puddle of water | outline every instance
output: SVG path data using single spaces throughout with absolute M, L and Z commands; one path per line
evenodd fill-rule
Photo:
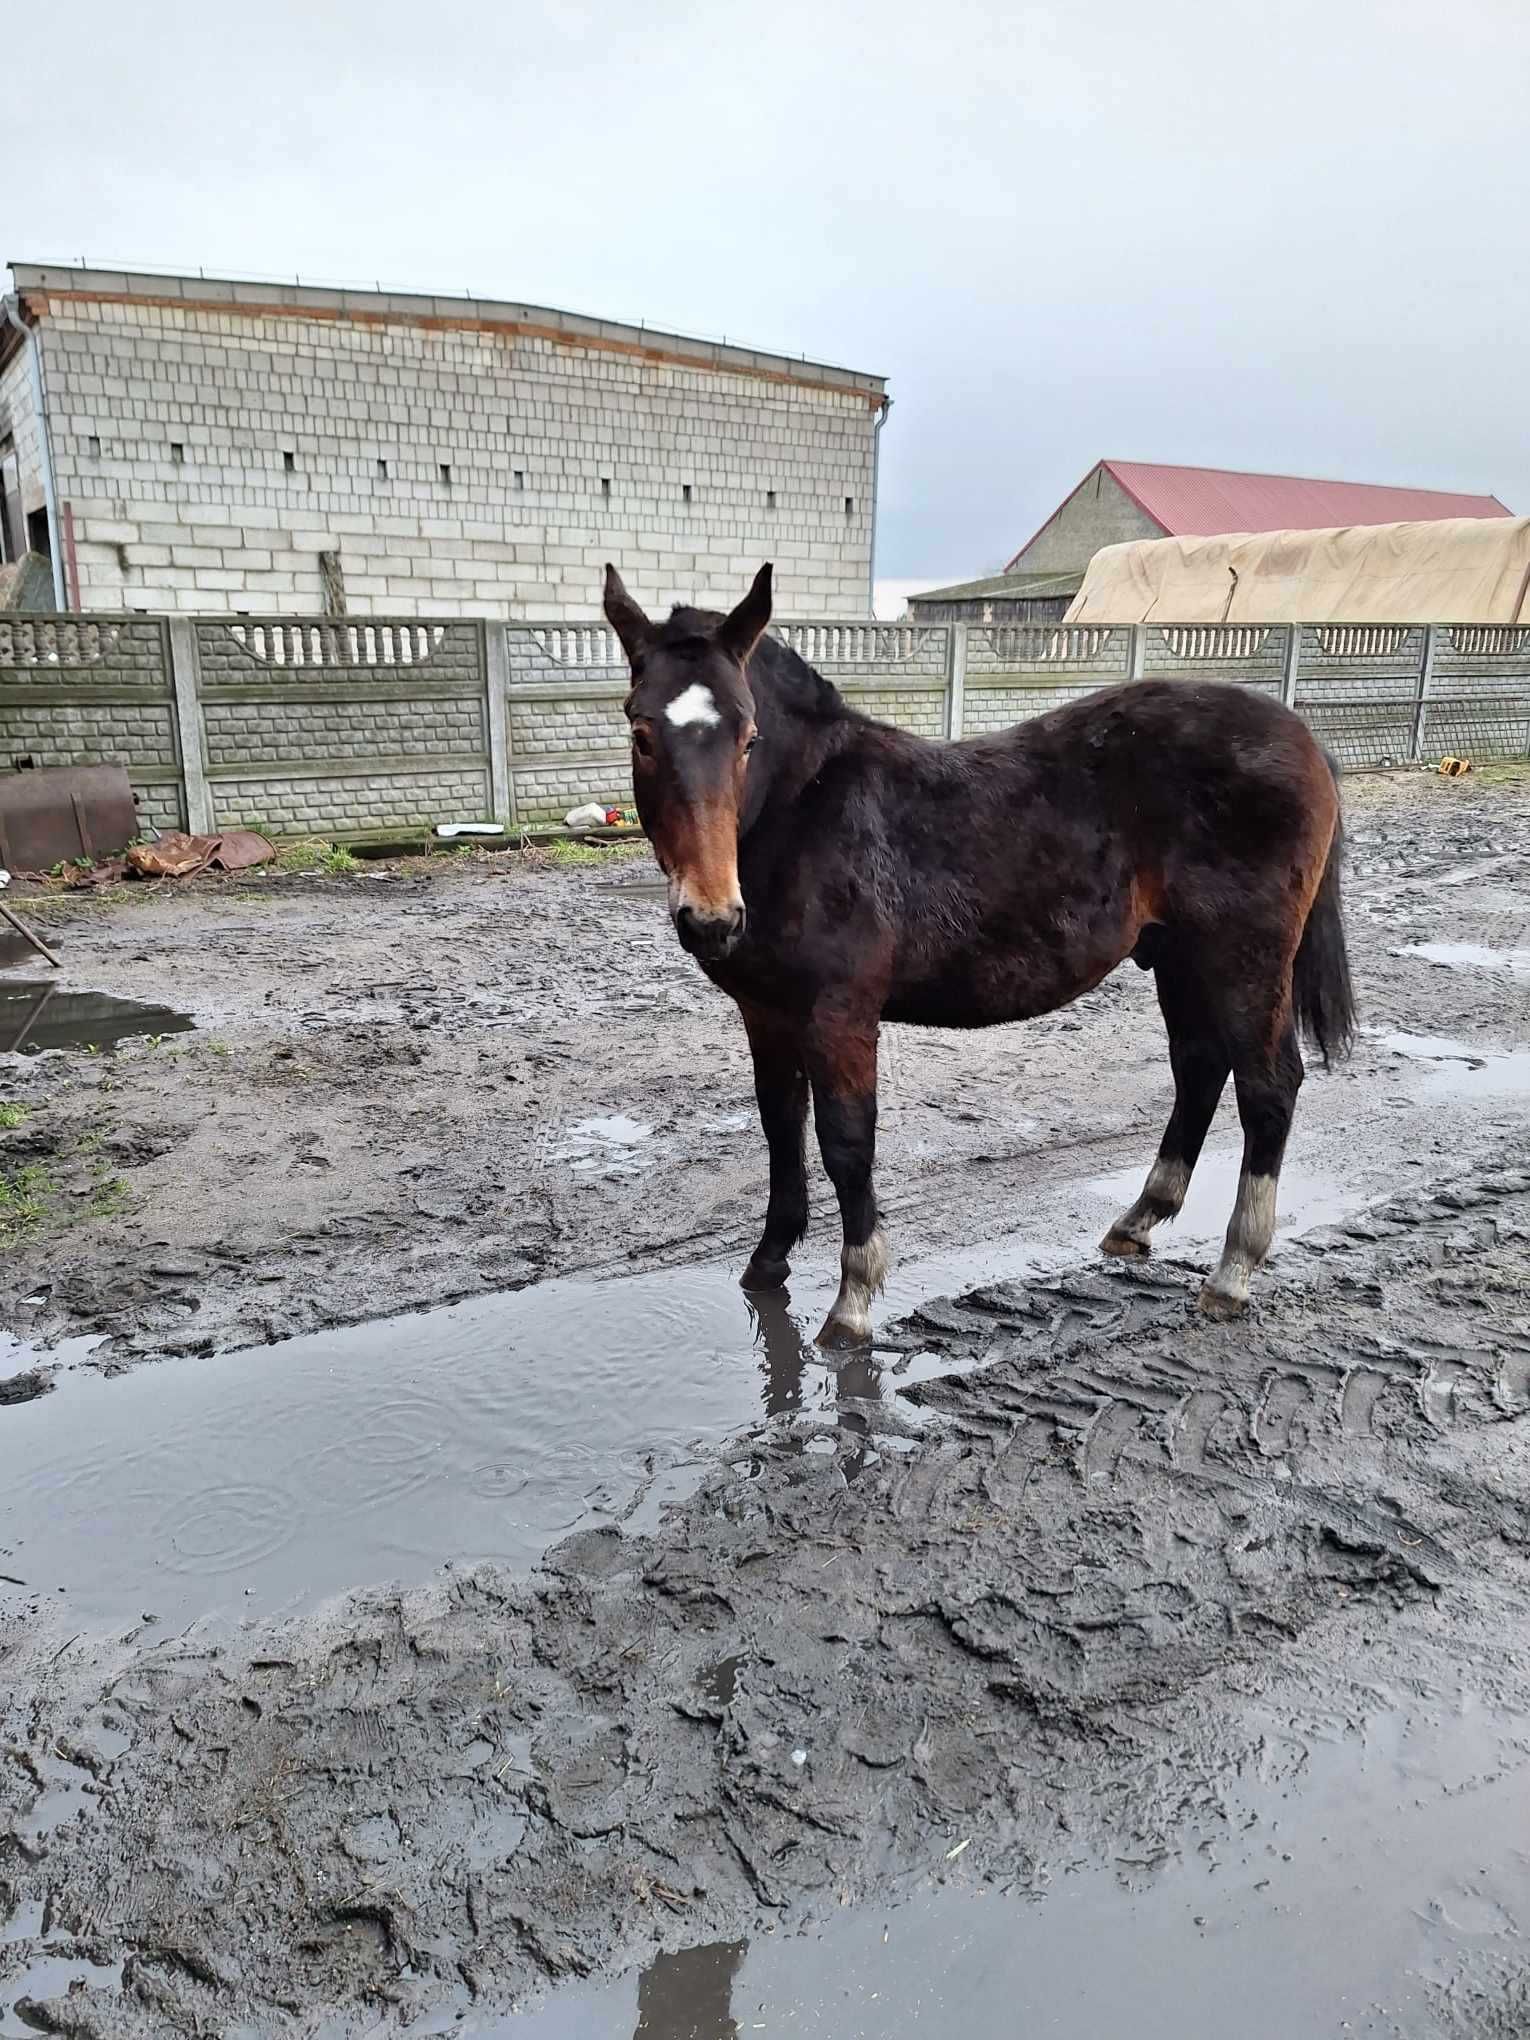
M 1427 1987 L 1492 1949 L 1517 1968 L 1530 1915 L 1522 1864 L 1526 1752 L 1500 1746 L 1507 1727 L 1472 1709 L 1440 1722 L 1385 1716 L 1361 1738 L 1313 1746 L 1297 1774 L 1277 1760 L 1275 1778 L 1246 1777 L 1235 1791 L 1227 1830 L 1189 1836 L 1185 1853 L 1157 1871 L 1122 1862 L 1073 1874 L 1049 1886 L 1044 1870 L 1030 1899 L 975 1884 L 981 1842 L 951 1871 L 943 1859 L 961 1835 L 934 1838 L 931 1881 L 905 1904 L 850 1909 L 819 1934 L 703 1946 L 657 1957 L 640 1976 L 557 1996 L 535 2011 L 472 2028 L 487 2040 L 727 2040 L 753 2033 L 816 2036 L 820 2040 L 899 2040 L 961 2032 L 973 2040 L 1008 2040 L 1030 2032 L 1070 2040 L 1125 2033 L 1147 2040 L 1237 2032 L 1240 2040 L 1291 2040 L 1292 2035 L 1382 2030 L 1401 2039 L 1436 2034 Z M 1287 1725 L 1269 1722 L 1271 1748 L 1290 1750 Z
M 882 1392 L 877 1365 L 859 1356 L 837 1373 L 811 1343 L 785 1294 L 746 1300 L 729 1268 L 713 1267 L 606 1282 L 565 1281 L 378 1324 L 313 1335 L 265 1349 L 138 1369 L 118 1378 L 61 1370 L 55 1392 L 0 1409 L 0 1572 L 32 1596 L 65 1597 L 73 1616 L 93 1626 L 135 1622 L 146 1612 L 181 1624 L 207 1612 L 305 1605 L 364 1581 L 425 1579 L 443 1564 L 493 1558 L 528 1566 L 552 1540 L 574 1527 L 620 1519 L 641 1496 L 644 1528 L 698 1476 L 696 1445 L 720 1442 L 761 1416 L 803 1411 L 834 1415 Z
M 0 922 L 0 968 L 21 964 L 37 964 L 37 953 L 28 940 L 7 923 Z M 57 948 L 57 942 L 50 940 L 49 946 Z
M 42 1930 L 46 1909 L 43 1900 L 22 1899 L 8 1918 L 0 1921 L 0 1945 L 36 1937 Z
M 1155 1249 L 1164 1252 L 1190 1245 L 1219 1243 L 1225 1234 L 1236 1198 L 1242 1147 L 1205 1150 L 1197 1164 L 1183 1209 L 1175 1220 L 1154 1232 Z M 1288 1162 L 1280 1174 L 1277 1239 L 1288 1239 L 1296 1232 L 1334 1223 L 1360 1209 L 1366 1199 L 1356 1190 Z M 1092 1180 L 1088 1187 L 1110 1207 L 1107 1217 L 1113 1217 L 1136 1199 L 1142 1188 L 1147 1169 L 1137 1166 Z
M 949 1359 L 916 1352 L 855 1353 L 831 1363 L 810 1341 L 834 1288 L 829 1269 L 789 1291 L 744 1298 L 730 1264 L 596 1282 L 571 1280 L 181 1365 L 145 1366 L 114 1380 L 71 1366 L 85 1349 L 41 1357 L 8 1340 L 0 1357 L 13 1372 L 42 1357 L 57 1364 L 53 1391 L 0 1409 L 0 1592 L 66 1598 L 72 1616 L 91 1626 L 301 1607 L 363 1582 L 424 1580 L 443 1565 L 493 1559 L 524 1567 L 569 1529 L 612 1520 L 653 1529 L 663 1503 L 687 1493 L 706 1463 L 696 1449 L 727 1441 L 764 1416 L 801 1421 L 804 1449 L 834 1449 L 819 1433 L 825 1419 L 845 1434 L 847 1479 L 900 1441 L 866 1438 L 868 1406 L 953 1365 Z M 935 1294 L 1050 1272 L 1089 1256 L 1100 1223 L 1071 1241 L 1041 1249 L 1018 1234 L 897 1268 L 880 1307 L 887 1324 Z M 1187 1210 L 1189 1239 L 1220 1237 L 1233 1201 L 1237 1155 L 1207 1155 Z M 1324 1222 L 1348 1206 L 1327 1180 L 1286 1172 L 1285 1229 Z M 1108 1211 L 1136 1196 L 1139 1171 L 1076 1186 Z M 646 1139 L 647 1128 L 622 1120 L 616 1131 Z M 899 1416 L 916 1424 L 921 1414 L 899 1398 Z
M 1378 1033 L 1379 1045 L 1394 1055 L 1428 1067 L 1430 1090 L 1483 1098 L 1530 1096 L 1530 1049 L 1504 1050 L 1449 1039 L 1402 1032 Z
M 127 1038 L 189 1031 L 196 1024 L 188 1015 L 163 1006 L 87 992 L 60 992 L 50 980 L 0 980 L 0 1052 L 38 1053 L 53 1048 L 88 1047 L 106 1049 Z
M 662 877 L 623 882 L 611 888 L 623 898 L 648 899 L 663 901 L 667 906 L 668 894 L 668 881 Z
M 1418 956 L 1440 967 L 1490 970 L 1518 976 L 1530 976 L 1530 948 L 1498 949 L 1483 945 L 1460 942 L 1425 942 L 1407 945 L 1403 953 Z
M 552 1159 L 566 1163 L 576 1172 L 601 1171 L 607 1174 L 638 1174 L 653 1166 L 653 1157 L 640 1151 L 652 1137 L 653 1127 L 622 1114 L 591 1117 L 571 1125 L 552 1152 Z
M 76 1981 L 105 1991 L 121 1987 L 123 1963 L 99 1964 L 83 1957 L 43 1956 L 5 1982 L 6 1999 L 0 2000 L 0 2035 L 5 2040 L 35 2040 L 41 2028 L 22 2019 L 15 2011 L 16 2001 L 25 1997 L 43 2001 L 64 1995 Z

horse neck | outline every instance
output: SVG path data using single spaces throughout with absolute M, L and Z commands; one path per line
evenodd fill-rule
M 766 791 L 756 818 L 793 801 L 822 770 L 827 762 L 852 744 L 859 721 L 848 708 L 830 716 L 800 708 L 783 689 L 772 687 L 757 694 L 756 702 L 763 754 L 769 760 Z

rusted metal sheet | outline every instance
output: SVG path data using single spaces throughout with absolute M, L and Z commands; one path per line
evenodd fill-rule
M 192 876 L 210 867 L 236 873 L 269 861 L 276 855 L 273 843 L 255 831 L 234 830 L 218 835 L 192 835 L 177 831 L 164 832 L 151 844 L 136 846 L 127 853 L 126 866 L 131 870 L 148 878 Z
M 139 820 L 128 775 L 121 766 L 97 765 L 32 769 L 0 775 L 0 865 L 13 871 L 40 872 L 81 856 L 96 860 L 120 853 L 139 831 Z

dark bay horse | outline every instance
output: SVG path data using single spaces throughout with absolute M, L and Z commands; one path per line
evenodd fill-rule
M 632 669 L 628 701 L 636 807 L 668 884 L 679 942 L 740 1006 L 751 1048 L 771 1172 L 764 1230 L 742 1280 L 747 1289 L 779 1286 L 809 1218 L 804 1143 L 808 1099 L 843 1221 L 842 1286 L 818 1339 L 828 1346 L 864 1341 L 887 1264 L 872 1184 L 881 1021 L 970 1028 L 1039 1015 L 1077 999 L 1128 957 L 1154 972 L 1175 1082 L 1174 1109 L 1141 1195 L 1100 1242 L 1106 1254 L 1146 1255 L 1152 1227 L 1177 1214 L 1229 1073 L 1244 1130 L 1242 1171 L 1223 1253 L 1199 1301 L 1216 1318 L 1240 1312 L 1273 1238 L 1277 1179 L 1303 1073 L 1298 1031 L 1327 1058 L 1348 1047 L 1355 1021 L 1340 904 L 1341 820 L 1334 768 L 1302 720 L 1281 705 L 1240 686 L 1141 681 L 1113 687 L 1000 733 L 952 743 L 926 740 L 856 713 L 823 677 L 766 632 L 772 608 L 769 565 L 729 616 L 682 607 L 651 623 L 607 566 L 604 605 Z

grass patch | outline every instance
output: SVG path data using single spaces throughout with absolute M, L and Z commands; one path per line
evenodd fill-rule
M 286 873 L 322 872 L 332 875 L 350 875 L 360 869 L 359 862 L 347 846 L 322 839 L 303 839 L 282 844 L 278 849 L 275 865 L 277 870 Z
M 0 1102 L 0 1130 L 13 1130 L 24 1125 L 29 1115 L 29 1108 L 23 1104 L 12 1102 Z
M 89 1198 L 84 1202 L 82 1215 L 88 1218 L 104 1218 L 118 1216 L 131 1207 L 132 1194 L 127 1184 L 120 1177 L 110 1177 L 98 1181 Z
M 1489 786 L 1519 786 L 1530 782 L 1530 761 L 1491 761 L 1485 764 L 1475 765 L 1465 781 L 1468 785 L 1474 780 L 1481 784 Z
M 36 1229 L 51 1213 L 57 1189 L 54 1179 L 40 1163 L 28 1163 L 10 1169 L 0 1168 L 0 1243 L 16 1243 Z
M 637 855 L 646 845 L 630 842 L 594 843 L 570 839 L 530 845 L 524 853 L 529 861 L 545 861 L 556 868 L 575 868 L 592 866 Z
M 130 884 L 123 882 L 84 891 L 63 889 L 14 895 L 11 902 L 24 918 L 63 921 L 101 917 L 111 908 L 135 899 L 145 901 L 156 897 L 157 887 L 140 883 Z

